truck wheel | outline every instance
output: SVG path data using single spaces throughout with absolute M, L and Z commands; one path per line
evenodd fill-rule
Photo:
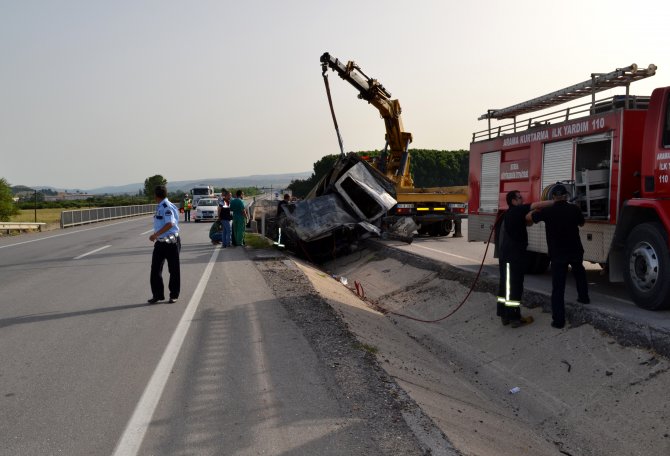
M 445 220 L 439 223 L 439 235 L 442 236 L 447 236 L 452 229 L 452 224 L 451 220 Z
M 667 280 L 667 275 L 670 268 L 670 256 L 668 252 L 667 234 L 661 224 L 657 222 L 640 224 L 633 229 L 626 242 L 624 274 L 625 283 L 633 300 L 639 307 L 650 310 L 658 310 L 670 308 L 670 280 Z

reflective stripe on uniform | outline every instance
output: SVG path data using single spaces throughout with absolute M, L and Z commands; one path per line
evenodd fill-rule
M 506 281 L 505 285 L 506 289 L 505 300 L 508 301 L 510 300 L 511 287 L 510 282 L 510 263 L 506 263 Z
M 503 299 L 499 297 L 498 301 L 503 303 L 507 307 L 520 307 L 521 303 L 520 301 L 511 300 L 510 297 L 511 293 L 510 274 L 510 263 L 506 263 L 506 281 L 505 285 L 506 289 L 505 298 Z

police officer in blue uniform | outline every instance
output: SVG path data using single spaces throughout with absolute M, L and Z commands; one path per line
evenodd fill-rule
M 153 226 L 154 231 L 149 239 L 154 245 L 151 268 L 150 281 L 152 293 L 152 298 L 148 300 L 148 304 L 154 304 L 165 299 L 164 286 L 162 275 L 163 266 L 166 260 L 170 277 L 168 286 L 170 294 L 168 302 L 173 303 L 177 301 L 180 291 L 180 270 L 179 255 L 181 244 L 179 235 L 178 218 L 179 211 L 176 206 L 167 199 L 167 189 L 163 185 L 155 187 L 155 198 L 157 205 Z

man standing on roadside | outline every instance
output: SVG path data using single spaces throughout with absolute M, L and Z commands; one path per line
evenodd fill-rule
M 245 246 L 245 230 L 248 217 L 248 212 L 243 201 L 244 193 L 240 190 L 236 190 L 236 198 L 233 198 L 230 202 L 230 209 L 232 213 L 233 246 Z
M 288 194 L 284 194 L 283 196 L 283 200 L 279 201 L 277 208 L 276 218 L 280 218 L 278 217 L 283 214 L 283 206 L 290 204 L 290 195 Z
M 565 327 L 565 313 L 564 296 L 568 265 L 572 268 L 572 272 L 575 278 L 578 295 L 578 302 L 586 304 L 590 302 L 585 269 L 583 265 L 583 248 L 579 234 L 579 227 L 584 225 L 585 221 L 580 208 L 576 205 L 568 203 L 568 193 L 566 187 L 561 184 L 556 184 L 552 190 L 554 203 L 552 207 L 537 211 L 529 215 L 533 222 L 545 221 L 546 238 L 549 256 L 551 260 L 552 284 L 552 321 L 551 326 L 559 329 Z
M 180 293 L 180 273 L 179 254 L 181 246 L 178 223 L 178 208 L 168 200 L 166 186 L 160 185 L 155 188 L 155 199 L 157 206 L 153 224 L 153 232 L 149 238 L 154 244 L 151 267 L 150 282 L 153 297 L 148 300 L 148 304 L 154 304 L 165 299 L 164 286 L 162 275 L 163 267 L 166 259 L 170 276 L 168 288 L 170 292 L 170 303 L 176 302 Z
M 222 191 L 222 199 L 219 204 L 218 211 L 218 219 L 221 224 L 222 249 L 231 246 L 232 214 L 230 208 L 230 203 L 231 193 L 226 190 Z
M 532 210 L 552 205 L 554 201 L 535 202 L 531 204 L 524 204 L 522 195 L 517 189 L 507 193 L 506 198 L 508 209 L 501 218 L 499 229 L 496 239 L 499 255 L 499 271 L 500 277 L 497 304 L 497 314 L 501 319 L 503 325 L 511 324 L 512 328 L 516 328 L 533 321 L 531 317 L 521 317 L 521 301 L 523 293 L 524 276 L 527 263 L 527 253 L 528 239 L 526 217 Z

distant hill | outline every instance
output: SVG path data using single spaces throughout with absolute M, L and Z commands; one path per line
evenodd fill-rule
M 168 181 L 168 191 L 173 192 L 179 190 L 186 192 L 196 185 L 211 185 L 215 187 L 233 188 L 246 187 L 270 187 L 280 189 L 284 188 L 289 185 L 292 180 L 299 179 L 306 179 L 310 177 L 313 172 L 297 172 L 299 173 L 260 175 L 254 175 L 241 177 L 219 178 L 210 178 L 194 180 L 178 181 Z M 110 194 L 114 195 L 125 194 L 135 195 L 139 191 L 144 189 L 144 182 L 117 186 L 111 186 L 88 189 L 79 189 L 72 187 L 68 187 L 67 191 L 93 194 Z M 48 186 L 41 186 L 27 187 L 22 185 L 12 186 L 13 193 L 28 192 L 32 193 L 34 188 L 39 190 L 46 189 L 50 192 L 62 191 L 66 191 L 65 189 Z
M 20 193 L 22 194 L 33 193 L 35 189 L 26 186 L 20 185 L 16 185 L 18 186 L 12 186 L 11 189 L 13 195 L 16 195 Z
M 261 175 L 254 175 L 241 177 L 219 178 L 208 178 L 195 180 L 179 181 L 168 181 L 168 190 L 172 192 L 179 190 L 186 192 L 196 185 L 211 185 L 215 187 L 235 188 L 242 187 L 263 187 L 284 188 L 289 185 L 292 180 L 297 179 L 305 179 L 311 176 L 312 172 L 298 172 L 300 173 Z M 136 194 L 140 189 L 144 190 L 144 182 L 119 186 L 110 186 L 91 189 L 85 191 L 92 194 Z

